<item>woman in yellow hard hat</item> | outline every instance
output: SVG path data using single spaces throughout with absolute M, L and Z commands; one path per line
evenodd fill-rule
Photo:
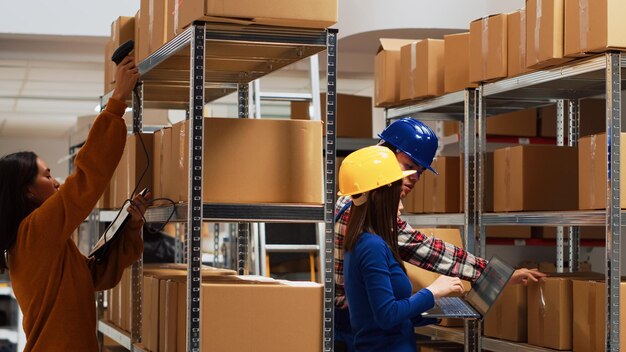
M 356 351 L 379 351 L 402 352 L 416 351 L 416 343 L 413 326 L 431 322 L 421 318 L 420 314 L 434 306 L 434 298 L 447 295 L 454 292 L 463 292 L 463 287 L 459 278 L 442 276 L 425 289 L 411 295 L 412 288 L 398 251 L 398 238 L 396 221 L 402 188 L 402 178 L 414 174 L 416 170 L 402 171 L 394 153 L 388 148 L 381 146 L 373 146 L 357 150 L 345 158 L 339 170 L 339 195 L 350 196 L 354 202 L 349 220 L 345 239 L 344 284 L 352 327 L 354 347 Z

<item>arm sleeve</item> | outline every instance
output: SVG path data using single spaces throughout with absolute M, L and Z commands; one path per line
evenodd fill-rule
M 413 229 L 405 222 L 398 218 L 399 248 L 399 253 L 402 259 L 418 267 L 445 275 L 455 277 L 474 282 L 480 275 L 487 264 L 486 260 L 475 256 L 463 249 L 435 238 L 429 237 Z
M 96 261 L 95 258 L 86 258 L 87 264 L 90 270 L 95 289 L 98 291 L 109 289 L 116 286 L 121 279 L 124 269 L 132 264 L 139 259 L 143 251 L 143 242 L 141 238 L 141 226 L 134 228 L 127 226 L 118 240 L 113 243 L 113 246 L 102 261 Z
M 69 176 L 59 190 L 30 215 L 29 223 L 30 233 L 46 233 L 50 235 L 45 242 L 35 238 L 29 239 L 40 244 L 53 246 L 64 243 L 70 238 L 72 233 L 89 214 L 103 193 L 113 174 L 121 158 L 125 144 L 127 131 L 125 123 L 122 117 L 126 107 L 125 103 L 110 99 L 105 110 L 96 118 L 85 143 L 75 158 L 75 172 Z
M 360 265 L 368 295 L 370 306 L 377 324 L 384 329 L 390 328 L 407 319 L 417 316 L 428 309 L 432 308 L 434 304 L 434 298 L 431 292 L 424 288 L 408 298 L 397 300 L 394 295 L 391 283 L 388 260 L 384 243 L 378 243 L 367 248 L 360 259 Z

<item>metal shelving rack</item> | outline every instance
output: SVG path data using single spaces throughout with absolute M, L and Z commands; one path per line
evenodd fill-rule
M 134 131 L 141 131 L 143 108 L 188 109 L 190 122 L 189 165 L 189 203 L 176 205 L 175 215 L 171 220 L 185 223 L 189 233 L 186 237 L 188 265 L 187 318 L 187 351 L 200 351 L 200 304 L 201 236 L 202 222 L 313 222 L 325 224 L 323 277 L 324 291 L 323 350 L 331 352 L 333 347 L 334 281 L 334 224 L 336 127 L 336 97 L 337 29 L 310 29 L 252 25 L 246 26 L 219 23 L 195 22 L 190 27 L 138 64 L 140 78 L 138 99 L 133 99 Z M 248 118 L 248 86 L 250 82 L 278 69 L 325 50 L 327 57 L 327 106 L 325 152 L 325 203 L 319 206 L 258 204 L 248 205 L 202 203 L 202 168 L 211 166 L 203 164 L 203 108 L 206 103 L 236 91 L 239 95 L 239 118 Z M 115 339 L 130 350 L 141 350 L 141 260 L 133 268 L 132 282 L 133 298 L 133 320 L 131 336 L 99 320 L 98 331 Z M 238 271 L 243 274 L 247 255 L 248 231 L 238 231 Z M 149 208 L 146 214 L 147 221 L 165 221 L 173 209 L 169 207 Z
M 625 225 L 620 207 L 620 169 L 621 95 L 623 75 L 626 71 L 626 53 L 609 52 L 597 56 L 572 62 L 564 66 L 539 71 L 482 85 L 476 89 L 468 89 L 403 107 L 387 109 L 387 120 L 408 116 L 424 119 L 452 119 L 465 122 L 462 135 L 465 152 L 465 214 L 430 214 L 404 216 L 409 223 L 424 225 L 463 225 L 467 249 L 476 255 L 484 256 L 485 244 L 484 225 L 511 225 L 570 226 L 569 256 L 570 268 L 577 269 L 580 243 L 576 226 L 606 226 L 606 266 L 607 290 L 606 323 L 608 327 L 606 335 L 606 351 L 619 351 L 619 290 L 621 269 L 620 248 L 621 242 L 620 227 Z M 580 99 L 606 96 L 607 155 L 607 209 L 598 211 L 531 212 L 509 213 L 483 213 L 482 208 L 484 156 L 486 151 L 486 116 L 557 103 L 557 124 L 558 144 L 564 145 L 563 125 L 565 105 L 569 107 L 568 145 L 576 145 L 578 137 Z M 452 335 L 435 329 L 420 329 L 423 334 L 465 343 L 465 351 L 479 351 L 483 348 L 495 351 L 537 351 L 536 346 L 497 343 L 481 336 L 479 326 L 466 326 L 463 341 L 458 331 Z M 563 268 L 565 244 L 562 231 L 557 231 L 557 267 Z

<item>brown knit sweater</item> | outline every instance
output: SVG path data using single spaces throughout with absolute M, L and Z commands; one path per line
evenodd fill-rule
M 75 171 L 58 191 L 20 223 L 16 242 L 9 252 L 9 273 L 14 292 L 23 314 L 23 326 L 27 339 L 25 351 L 97 351 L 95 291 L 114 287 L 121 278 L 123 269 L 138 259 L 143 249 L 139 228 L 127 228 L 122 238 L 115 243 L 106 260 L 98 263 L 82 255 L 71 238 L 71 234 L 87 217 L 104 191 L 122 155 L 126 138 L 126 127 L 122 118 L 126 105 L 111 98 L 106 108 L 96 120 L 84 145 L 75 159 Z

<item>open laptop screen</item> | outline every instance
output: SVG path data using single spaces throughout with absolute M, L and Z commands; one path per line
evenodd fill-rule
M 476 282 L 472 285 L 472 290 L 467 294 L 466 299 L 482 316 L 485 316 L 488 311 L 504 288 L 512 275 L 514 271 L 510 266 L 503 262 L 498 258 L 494 256 L 491 259 L 483 272 Z

